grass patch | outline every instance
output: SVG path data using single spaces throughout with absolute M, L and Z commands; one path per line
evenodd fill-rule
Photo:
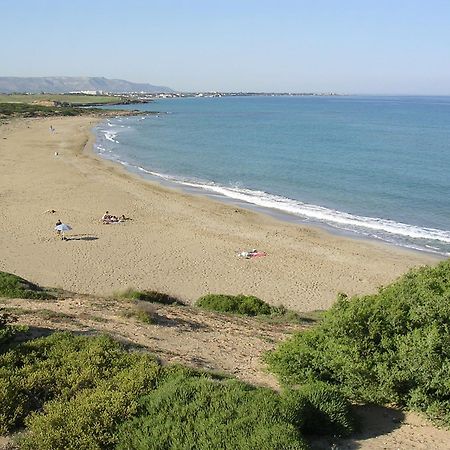
M 35 310 L 18 307 L 2 307 L 1 310 L 7 313 L 12 314 L 16 316 L 31 314 L 35 312 Z
M 446 260 L 433 268 L 427 267 L 411 271 L 394 283 L 380 290 L 377 294 L 351 298 L 341 295 L 331 310 L 325 313 L 316 328 L 296 334 L 266 356 L 271 370 L 277 374 L 282 382 L 288 385 L 296 385 L 316 380 L 329 383 L 338 387 L 346 397 L 354 401 L 381 404 L 394 404 L 423 412 L 436 421 L 450 425 L 450 288 L 450 261 Z
M 123 292 L 118 294 L 119 297 L 133 300 L 137 300 L 145 302 L 156 303 L 167 305 L 175 305 L 184 306 L 183 302 L 177 298 L 164 293 L 162 293 L 155 291 L 148 291 L 146 290 L 142 291 L 138 291 L 131 288 Z
M 34 311 L 30 310 L 30 312 L 31 312 L 45 320 L 55 321 L 59 321 L 70 320 L 74 318 L 74 316 L 63 312 L 46 309 L 39 309 Z
M 89 319 L 98 323 L 107 323 L 108 321 L 109 320 L 103 317 L 93 315 L 89 315 L 85 314 L 86 315 L 80 315 L 80 318 L 87 319 Z
M 5 272 L 0 272 L 0 296 L 12 298 L 48 299 L 55 298 L 51 294 L 37 285 L 30 282 L 16 275 Z
M 127 318 L 133 318 L 142 323 L 147 324 L 155 324 L 154 316 L 155 318 L 155 313 L 154 309 L 151 304 L 142 303 L 138 301 L 133 304 L 133 305 L 130 309 L 123 312 L 122 315 Z

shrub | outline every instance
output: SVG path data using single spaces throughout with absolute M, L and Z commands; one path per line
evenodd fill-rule
M 232 380 L 220 382 L 205 378 L 191 378 L 182 376 L 170 379 L 156 390 L 141 399 L 141 406 L 137 416 L 126 422 L 121 428 L 117 450 L 135 449 L 167 449 L 171 448 L 204 450 L 217 449 L 239 449 L 243 450 L 258 449 L 264 450 L 285 449 L 302 449 L 306 448 L 297 429 L 283 417 L 280 411 L 281 404 L 276 393 L 267 389 L 257 388 Z
M 4 347 L 13 337 L 16 333 L 17 329 L 11 324 L 17 320 L 16 317 L 0 309 L 0 353 Z
M 80 390 L 94 388 L 100 383 L 143 361 L 152 369 L 157 366 L 153 359 L 147 355 L 132 354 L 124 351 L 121 345 L 106 336 L 92 337 L 75 336 L 68 333 L 55 333 L 50 336 L 23 343 L 0 356 L 0 402 L 2 409 L 0 416 L 0 432 L 6 432 L 23 425 L 24 419 L 33 411 L 41 409 L 45 403 L 57 397 L 64 401 L 68 400 Z
M 284 405 L 284 413 L 290 420 L 294 424 L 305 434 L 347 436 L 354 430 L 354 419 L 351 410 L 351 405 L 336 388 L 321 382 L 317 382 L 304 385 L 297 390 L 290 390 L 284 393 L 283 397 Z
M 44 407 L 43 413 L 33 413 L 26 421 L 30 431 L 25 436 L 21 444 L 22 450 L 33 450 L 37 448 L 41 450 L 79 450 L 112 448 L 117 440 L 117 426 L 136 413 L 139 397 L 156 386 L 156 381 L 162 368 L 150 363 L 141 355 L 133 355 L 130 366 L 123 369 L 111 378 L 100 382 L 93 388 L 83 389 L 68 399 L 57 399 L 47 403 Z
M 53 296 L 38 286 L 16 275 L 5 272 L 0 272 L 0 296 L 12 298 L 25 298 L 46 299 L 53 298 Z
M 251 316 L 262 315 L 270 315 L 272 312 L 272 308 L 267 304 L 258 298 L 253 296 L 237 295 L 238 296 L 215 294 L 210 294 L 197 299 L 196 306 L 209 310 L 221 312 L 232 313 Z
M 332 309 L 324 314 L 322 321 L 314 329 L 294 335 L 266 357 L 270 367 L 285 384 L 300 384 L 315 380 L 323 381 L 338 386 L 349 399 L 362 402 L 393 403 L 426 412 L 433 418 L 440 418 L 450 425 L 448 410 L 450 399 L 450 321 L 450 261 L 446 261 L 433 268 L 429 267 L 413 270 L 391 285 L 380 290 L 378 294 L 349 299 L 342 295 Z
M 167 294 L 154 291 L 138 291 L 131 289 L 129 289 L 121 294 L 122 297 L 137 300 L 148 302 L 165 304 L 166 305 L 170 305 L 175 304 L 180 305 L 184 305 L 184 303 L 178 299 Z

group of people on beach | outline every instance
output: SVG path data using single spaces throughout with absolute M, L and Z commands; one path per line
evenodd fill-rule
M 123 213 L 121 216 L 112 215 L 107 210 L 100 220 L 104 224 L 108 224 L 121 223 L 125 221 L 132 220 L 130 217 L 126 217 Z M 64 224 L 59 218 L 56 223 L 54 228 L 58 237 L 62 240 L 69 240 L 65 236 L 64 232 L 72 229 L 70 225 Z M 45 210 L 45 213 L 49 213 L 53 214 L 57 212 L 53 209 Z
M 100 220 L 103 224 L 109 224 L 120 223 L 128 220 L 132 220 L 131 218 L 127 217 L 124 215 L 118 216 L 110 214 L 107 210 Z

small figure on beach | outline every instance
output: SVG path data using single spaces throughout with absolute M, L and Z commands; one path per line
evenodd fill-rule
M 60 225 L 62 225 L 62 223 L 60 219 L 58 219 L 55 225 L 55 229 L 58 237 L 61 237 L 62 236 L 62 232 L 59 228 Z
M 101 220 L 102 223 L 106 224 L 119 223 L 119 218 L 116 216 L 109 213 L 109 211 L 106 211 L 105 213 L 100 220 Z
M 107 210 L 100 220 L 103 224 L 109 224 L 120 223 L 128 220 L 132 220 L 131 218 L 127 217 L 123 214 L 119 217 L 115 215 L 110 214 Z
M 52 133 L 55 132 L 55 129 L 51 124 L 49 128 Z
M 250 259 L 250 258 L 267 256 L 267 253 L 262 251 L 258 251 L 257 249 L 251 249 L 253 250 L 238 252 L 237 256 L 242 257 L 246 259 Z
M 57 235 L 61 237 L 62 240 L 68 240 L 65 236 L 65 231 L 68 231 L 72 229 L 71 226 L 64 223 L 63 224 L 59 218 L 55 225 L 55 229 L 57 233 Z

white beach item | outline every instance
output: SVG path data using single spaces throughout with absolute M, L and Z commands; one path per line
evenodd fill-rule
M 55 225 L 55 230 L 63 232 L 66 231 L 72 230 L 72 228 L 71 226 L 67 224 L 62 223 L 56 226 Z
M 64 232 L 71 230 L 72 230 L 72 227 L 70 225 L 63 223 L 60 224 L 55 226 L 55 230 L 61 233 L 62 239 L 65 239 Z

